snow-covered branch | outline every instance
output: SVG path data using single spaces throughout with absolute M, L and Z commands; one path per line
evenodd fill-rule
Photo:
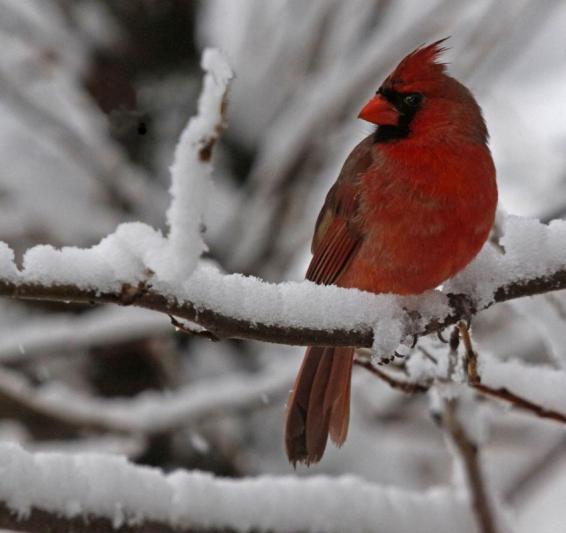
M 116 527 L 120 531 L 219 531 L 320 531 L 331 532 L 380 530 L 389 533 L 405 533 L 417 529 L 422 533 L 475 532 L 474 523 L 464 495 L 449 489 L 439 488 L 416 492 L 373 485 L 354 477 L 334 478 L 261 477 L 238 480 L 217 478 L 205 473 L 190 473 L 179 471 L 165 476 L 160 470 L 132 465 L 123 458 L 91 454 L 71 455 L 56 453 L 28 453 L 16 445 L 0 444 L 0 526 L 15 529 L 33 529 L 34 524 L 43 530 L 71 524 L 74 531 L 109 531 Z
M 29 251 L 22 272 L 15 271 L 9 250 L 4 247 L 1 261 L 0 295 L 18 299 L 89 303 L 108 303 L 137 306 L 180 317 L 198 324 L 219 338 L 239 338 L 294 345 L 334 345 L 371 347 L 373 343 L 373 328 L 379 320 L 393 318 L 403 323 L 403 329 L 397 341 L 408 335 L 421 335 L 438 331 L 497 303 L 566 288 L 566 269 L 559 265 L 551 272 L 546 264 L 522 275 L 509 270 L 511 263 L 505 256 L 490 270 L 483 273 L 486 279 L 474 282 L 467 270 L 441 291 L 433 291 L 419 297 L 397 297 L 390 295 L 376 295 L 332 287 L 320 287 L 308 282 L 275 285 L 253 278 L 236 275 L 222 275 L 217 269 L 202 263 L 186 283 L 175 287 L 147 274 L 144 281 L 143 257 L 130 257 L 139 245 L 141 254 L 152 253 L 155 249 L 143 247 L 148 236 L 157 242 L 156 250 L 162 245 L 157 234 L 148 235 L 151 229 L 138 224 L 121 226 L 118 233 L 89 250 L 65 249 L 58 251 L 48 247 L 38 247 Z M 118 272 L 120 256 L 124 251 L 116 248 L 111 252 L 107 245 L 111 243 L 129 247 L 130 258 L 138 264 Z M 493 256 L 487 249 L 478 262 Z M 99 252 L 110 252 L 102 261 Z M 114 264 L 108 262 L 113 253 L 116 260 Z
M 464 323 L 460 322 L 458 326 L 465 350 L 466 381 L 469 386 L 478 392 L 490 398 L 499 400 L 514 407 L 542 418 L 566 424 L 566 376 L 563 371 L 537 366 L 529 366 L 513 361 L 502 362 L 485 356 L 480 360 L 472 346 L 470 333 Z M 432 373 L 439 372 L 436 376 L 430 375 L 426 376 L 426 381 L 420 382 L 419 377 L 414 375 L 409 381 L 404 377 L 400 379 L 374 366 L 369 360 L 357 359 L 354 363 L 364 368 L 394 389 L 409 394 L 428 392 L 434 384 L 433 376 L 445 383 L 444 368 L 436 368 Z M 449 376 L 449 382 L 454 379 Z M 458 343 L 458 330 L 456 340 Z M 536 387 L 531 386 L 536 382 Z
M 149 266 L 168 281 L 183 281 L 192 273 L 201 255 L 207 248 L 202 236 L 203 228 L 202 216 L 210 190 L 210 183 L 212 168 L 210 161 L 213 148 L 225 125 L 225 111 L 228 86 L 233 74 L 224 57 L 217 50 L 209 49 L 203 53 L 202 66 L 206 72 L 203 89 L 199 101 L 197 115 L 191 119 L 182 134 L 176 149 L 173 164 L 171 168 L 172 183 L 170 188 L 171 202 L 167 215 L 169 235 L 162 253 L 153 257 Z

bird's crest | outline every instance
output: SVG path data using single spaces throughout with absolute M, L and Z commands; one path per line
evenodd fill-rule
M 423 80 L 434 78 L 444 73 L 446 64 L 439 61 L 439 56 L 448 49 L 441 45 L 450 37 L 446 37 L 431 44 L 426 46 L 421 46 L 409 54 L 401 61 L 393 72 L 389 77 L 391 84 L 396 84 L 410 81 Z

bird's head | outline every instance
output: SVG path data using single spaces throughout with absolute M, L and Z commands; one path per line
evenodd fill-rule
M 483 143 L 487 142 L 487 131 L 478 105 L 469 90 L 456 80 L 447 74 L 445 64 L 439 61 L 439 56 L 447 49 L 442 46 L 446 38 L 424 47 L 419 48 L 407 55 L 384 81 L 376 93 L 363 108 L 358 117 L 378 126 L 375 136 L 376 143 L 411 137 L 417 138 L 424 134 L 429 138 L 433 135 L 438 138 L 458 134 L 473 136 L 475 140 Z

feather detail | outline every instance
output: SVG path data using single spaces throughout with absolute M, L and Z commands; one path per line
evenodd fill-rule
M 401 61 L 393 72 L 388 77 L 384 83 L 384 86 L 395 87 L 396 85 L 414 81 L 415 80 L 438 79 L 442 77 L 446 69 L 446 64 L 439 61 L 440 56 L 449 48 L 441 46 L 449 37 L 445 37 L 429 45 L 420 47 L 409 54 Z
M 329 432 L 331 439 L 336 445 L 341 446 L 345 441 L 347 437 L 349 423 L 351 387 L 351 379 L 354 355 L 354 349 L 347 347 L 343 348 L 335 348 L 332 357 L 332 369 L 325 395 L 324 411 L 330 411 L 330 417 Z
M 335 444 L 341 445 L 346 439 L 349 420 L 350 388 L 354 348 L 310 347 L 306 352 L 302 365 L 288 399 L 285 438 L 286 453 L 291 463 L 303 462 L 308 465 L 319 461 L 325 450 L 329 434 Z
M 313 281 L 317 283 L 326 285 L 334 283 L 336 280 L 345 269 L 352 258 L 361 240 L 353 238 L 343 221 L 336 221 L 327 231 L 325 236 L 319 246 L 315 255 L 312 260 L 306 275 L 306 279 Z

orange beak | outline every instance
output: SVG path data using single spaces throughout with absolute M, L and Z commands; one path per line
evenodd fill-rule
M 375 95 L 363 108 L 357 117 L 376 125 L 398 125 L 399 113 L 395 107 L 380 95 Z

